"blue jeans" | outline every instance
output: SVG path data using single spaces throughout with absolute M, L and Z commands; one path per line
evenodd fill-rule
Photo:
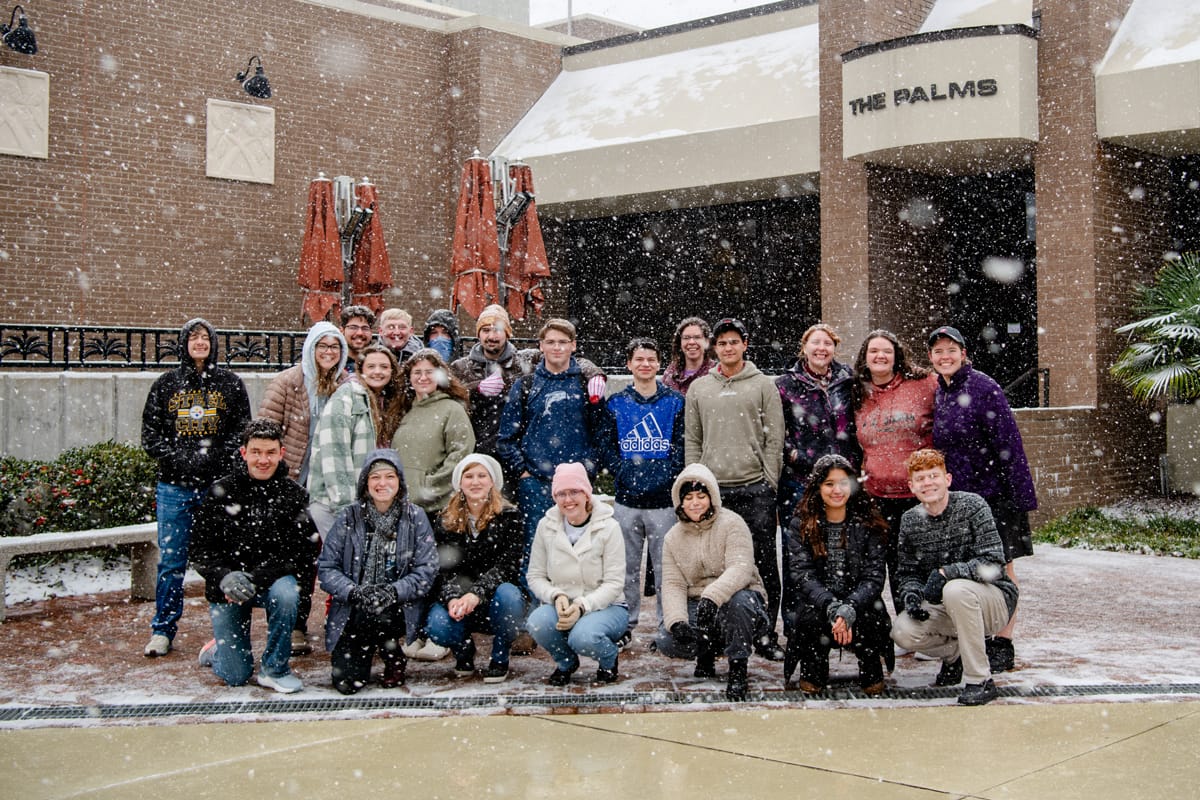
M 506 666 L 509 662 L 510 650 L 525 612 L 525 599 L 520 590 L 513 584 L 505 582 L 497 588 L 489 604 L 480 604 L 475 611 L 460 620 L 453 620 L 443 603 L 435 603 L 431 608 L 425 624 L 426 635 L 436 644 L 450 648 L 457 658 L 468 640 L 469 634 L 475 631 L 494 634 L 490 660 L 499 666 Z
M 648 548 L 648 557 L 654 573 L 657 618 L 660 628 L 662 620 L 661 585 L 662 573 L 662 548 L 666 534 L 677 521 L 674 509 L 670 507 L 647 509 L 629 507 L 618 503 L 614 505 L 614 516 L 621 528 L 625 544 L 626 566 L 624 594 L 629 616 L 628 630 L 636 628 L 639 622 L 643 589 L 642 570 L 642 553 Z
M 529 594 L 526 576 L 530 555 L 538 524 L 545 514 L 554 503 L 551 493 L 551 481 L 531 476 L 520 479 L 518 489 L 518 505 L 524 517 L 524 529 L 525 537 L 521 565 L 521 589 Z
M 614 605 L 584 614 L 570 631 L 559 631 L 556 627 L 559 615 L 552 604 L 543 604 L 532 612 L 527 621 L 528 630 L 534 640 L 552 656 L 558 668 L 565 671 L 574 671 L 578 666 L 578 655 L 595 658 L 601 668 L 613 669 L 617 663 L 618 651 L 616 642 L 625 631 L 628 621 L 628 611 L 624 606 Z
M 153 634 L 162 634 L 174 640 L 183 608 L 183 585 L 188 559 L 188 549 L 195 513 L 207 495 L 207 489 L 185 487 L 159 482 L 156 488 L 156 510 L 160 556 L 157 571 L 156 594 L 156 612 L 151 624 Z
M 254 662 L 250 636 L 253 607 L 265 608 L 267 621 L 267 641 L 262 657 L 262 672 L 271 677 L 280 677 L 290 673 L 289 660 L 291 656 L 291 633 L 295 623 L 299 601 L 299 588 L 295 576 L 286 575 L 276 580 L 268 589 L 260 589 L 254 598 L 243 603 L 210 603 L 210 613 L 214 636 L 217 643 L 212 671 L 230 686 L 243 686 L 253 674 Z

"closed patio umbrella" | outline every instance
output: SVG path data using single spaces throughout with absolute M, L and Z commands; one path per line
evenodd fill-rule
M 304 290 L 301 319 L 306 315 L 314 322 L 323 320 L 332 308 L 340 305 L 340 291 L 343 279 L 343 267 L 332 180 L 320 176 L 310 183 L 300 258 L 298 283 Z
M 505 305 L 511 318 L 515 320 L 525 319 L 527 312 L 540 315 L 545 299 L 540 283 L 551 275 L 544 242 L 536 212 L 535 202 L 531 199 L 523 214 L 514 225 L 510 233 L 507 262 L 505 269 Z M 509 172 L 514 184 L 514 193 L 526 192 L 533 195 L 532 171 L 527 164 L 510 164 Z
M 451 310 L 455 311 L 461 305 L 472 317 L 477 318 L 484 307 L 497 301 L 500 257 L 496 226 L 496 214 L 490 166 L 487 160 L 482 158 L 469 158 L 464 166 L 460 187 L 452 249 L 451 274 L 453 285 L 451 296 Z
M 378 314 L 385 306 L 383 292 L 393 286 L 389 259 L 378 211 L 376 186 L 365 182 L 358 185 L 356 191 L 357 203 L 360 208 L 371 209 L 372 213 L 354 252 L 353 261 L 352 300 L 354 304 L 365 305 Z

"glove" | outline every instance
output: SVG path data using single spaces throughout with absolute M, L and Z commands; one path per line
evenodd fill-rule
M 935 569 L 931 571 L 924 588 L 924 599 L 931 603 L 938 604 L 942 604 L 943 594 L 943 590 L 946 583 L 947 579 L 939 570 Z
M 833 625 L 839 617 L 843 619 L 848 628 L 853 628 L 856 618 L 856 611 L 853 605 L 835 600 L 827 607 L 827 615 L 829 623 Z
M 398 602 L 398 596 L 395 587 L 389 583 L 381 583 L 358 587 L 357 591 L 360 599 L 360 606 L 369 614 L 377 617 L 383 615 Z
M 500 395 L 504 390 L 504 378 L 502 372 L 498 370 L 492 374 L 480 381 L 477 387 L 480 394 L 487 397 L 494 397 Z
M 560 617 L 567 613 L 568 613 L 571 603 L 570 598 L 565 594 L 559 594 L 554 597 L 553 602 L 556 612 Z
M 602 375 L 596 375 L 589 380 L 587 384 L 590 404 L 598 404 L 605 396 L 606 378 Z
M 583 614 L 583 605 L 577 601 L 571 603 L 565 612 L 560 612 L 556 628 L 558 631 L 567 631 L 572 629 L 579 620 Z
M 922 599 L 921 593 L 914 591 L 909 591 L 904 594 L 904 602 L 905 610 L 912 619 L 919 622 L 925 621 L 929 619 L 929 612 L 921 607 Z
M 256 587 L 248 573 L 241 571 L 231 571 L 222 578 L 219 585 L 226 597 L 236 603 L 243 603 L 253 598 L 257 592 Z
M 687 622 L 681 621 L 671 625 L 670 632 L 675 642 L 685 647 L 696 644 L 697 636 L 695 629 Z

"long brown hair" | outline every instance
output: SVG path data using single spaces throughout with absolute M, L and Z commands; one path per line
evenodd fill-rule
M 361 374 L 362 365 L 367 356 L 378 353 L 383 354 L 389 361 L 392 373 L 388 383 L 377 393 L 362 383 L 367 395 L 374 424 L 376 429 L 378 445 L 389 447 L 402 417 L 403 380 L 397 359 L 390 349 L 380 343 L 373 343 L 360 351 L 356 359 L 356 367 Z
M 855 380 L 852 386 L 852 407 L 857 412 L 873 388 L 872 378 L 866 360 L 869 343 L 876 338 L 883 338 L 892 344 L 894 351 L 893 375 L 900 374 L 906 380 L 920 380 L 928 376 L 929 370 L 911 362 L 907 349 L 893 332 L 883 329 L 876 329 L 867 334 L 858 352 L 853 368 Z
M 465 495 L 461 490 L 452 495 L 447 507 L 441 514 L 441 523 L 443 530 L 465 536 L 469 530 L 469 510 Z M 476 522 L 476 531 L 484 531 L 492 520 L 504 511 L 513 507 L 493 484 L 488 496 L 488 500 Z
M 854 483 L 846 508 L 846 523 L 856 522 L 862 525 L 871 533 L 876 533 L 886 545 L 889 528 L 888 524 L 877 509 L 870 497 L 859 485 L 853 468 L 849 461 L 840 455 L 832 454 L 820 457 L 812 469 L 802 497 L 796 507 L 795 514 L 800 516 L 800 534 L 802 542 L 807 544 L 816 558 L 827 557 L 827 550 L 821 526 L 826 520 L 824 503 L 820 493 L 821 485 L 835 469 L 845 472 Z M 846 527 L 843 525 L 841 546 L 846 547 Z
M 431 348 L 422 348 L 412 355 L 400 369 L 403 388 L 401 395 L 398 422 L 410 411 L 415 400 L 415 391 L 411 384 L 411 371 L 418 362 L 425 361 L 432 365 L 436 371 L 437 388 L 461 403 L 469 411 L 469 391 L 463 383 L 449 371 L 448 366 L 439 353 Z

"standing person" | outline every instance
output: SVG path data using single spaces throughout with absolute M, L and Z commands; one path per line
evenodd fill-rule
M 378 320 L 378 334 L 380 342 L 389 348 L 400 364 L 405 363 L 409 357 L 424 346 L 419 337 L 413 335 L 412 315 L 403 309 L 395 308 L 389 308 L 380 313 Z
M 484 308 L 476 323 L 477 342 L 467 355 L 450 363 L 450 372 L 469 390 L 469 412 L 476 440 L 475 451 L 498 458 L 497 441 L 501 416 L 512 385 L 519 377 L 533 369 L 532 359 L 526 356 L 534 351 L 518 351 L 511 342 L 512 330 L 508 315 L 502 306 L 493 304 Z M 509 473 L 508 478 L 515 481 L 518 477 Z
M 790 684 L 794 669 L 800 666 L 799 690 L 811 694 L 821 692 L 828 684 L 829 656 L 832 645 L 852 649 L 858 661 L 859 685 L 867 696 L 881 695 L 885 687 L 881 660 L 891 648 L 890 619 L 881 598 L 884 578 L 887 525 L 867 494 L 859 490 L 851 463 L 835 453 L 818 458 L 789 527 L 787 561 L 791 585 L 797 593 L 798 614 L 787 643 L 784 671 L 785 686 Z
M 493 634 L 489 665 L 483 673 L 483 683 L 501 683 L 508 677 L 510 652 L 525 610 L 525 600 L 518 586 L 523 534 L 521 513 L 501 495 L 504 479 L 499 463 L 489 455 L 475 453 L 465 457 L 454 469 L 452 477 L 454 492 L 445 510 L 436 518 L 434 528 L 439 558 L 439 574 L 431 598 L 435 598 L 424 627 L 434 644 L 450 648 L 456 658 L 455 673 L 463 678 L 474 674 L 475 645 L 471 633 L 480 632 Z
M 946 461 L 938 450 L 917 450 L 908 459 L 910 486 L 921 505 L 904 513 L 901 524 L 898 575 L 904 612 L 897 615 L 891 637 L 901 647 L 943 660 L 934 685 L 953 686 L 966 679 L 957 703 L 971 706 L 985 704 L 998 696 L 991 672 L 984 638 L 1007 626 L 1018 605 L 1018 587 L 1004 574 L 1004 552 L 990 509 L 983 498 L 971 492 L 949 491 L 953 474 L 946 472 Z
M 422 337 L 426 347 L 433 349 L 448 363 L 454 360 L 458 342 L 458 324 L 457 319 L 453 312 L 447 309 L 438 309 L 431 313 L 426 323 Z
M 551 492 L 555 503 L 539 523 L 528 566 L 527 583 L 535 599 L 543 603 L 530 614 L 526 624 L 531 635 L 553 658 L 557 667 L 547 680 L 553 686 L 567 686 L 579 665 L 579 655 L 589 656 L 599 662 L 594 684 L 609 684 L 618 680 L 618 641 L 627 627 L 628 613 L 623 600 L 625 562 L 623 538 L 610 506 L 594 498 L 586 467 L 577 462 L 559 464 L 554 473 Z
M 283 371 L 268 385 L 259 409 L 259 417 L 280 423 L 283 433 L 283 457 L 288 467 L 289 477 L 301 486 L 307 486 L 311 452 L 318 420 L 327 402 L 336 390 L 348 377 L 345 367 L 347 356 L 346 342 L 340 331 L 330 323 L 321 320 L 311 327 L 303 345 L 301 363 Z M 300 575 L 300 603 L 292 639 L 293 655 L 305 655 L 312 649 L 307 636 L 307 625 L 311 610 L 312 593 L 316 579 L 316 550 L 306 572 Z
M 361 359 L 361 353 L 372 343 L 375 320 L 375 315 L 371 309 L 362 305 L 351 305 L 343 308 L 340 314 L 341 330 L 348 347 L 347 369 L 355 372 Z
M 624 594 L 629 613 L 628 627 L 619 644 L 622 648 L 628 644 L 639 621 L 643 589 L 642 570 L 643 553 L 647 552 L 657 600 L 657 623 L 662 626 L 662 607 L 660 594 L 663 539 L 676 520 L 670 492 L 672 484 L 684 465 L 684 397 L 657 380 L 660 361 L 657 342 L 648 338 L 635 338 L 626 346 L 627 368 L 633 376 L 633 383 L 607 399 L 599 441 L 599 450 L 603 463 L 613 476 L 615 485 L 615 516 L 624 536 L 626 565 Z
M 860 348 L 854 367 L 853 401 L 856 434 L 863 456 L 864 487 L 889 525 L 887 541 L 887 566 L 894 607 L 899 608 L 898 586 L 895 579 L 900 517 L 917 503 L 908 486 L 906 460 L 913 451 L 932 447 L 934 408 L 937 376 L 910 362 L 907 350 L 894 334 L 885 330 L 876 330 L 869 333 Z
M 663 375 L 663 383 L 668 387 L 686 396 L 688 389 L 695 380 L 711 371 L 717 364 L 712 345 L 712 331 L 707 322 L 699 317 L 692 316 L 682 319 L 675 329 L 672 342 L 671 359 Z
M 421 623 L 419 602 L 430 592 L 439 563 L 432 530 L 425 512 L 408 501 L 403 469 L 395 450 L 376 449 L 365 457 L 358 479 L 356 500 L 339 513 L 319 558 L 320 584 L 331 597 L 326 627 L 326 648 L 331 654 L 331 676 L 334 687 L 342 694 L 354 694 L 369 682 L 374 653 L 378 651 L 385 667 L 378 684 L 385 689 L 405 684 L 407 660 L 401 648 L 406 638 L 413 638 Z
M 686 398 L 685 463 L 702 463 L 712 471 L 718 482 L 724 506 L 740 516 L 749 527 L 754 546 L 755 562 L 767 596 L 767 633 L 754 645 L 757 654 L 772 661 L 784 659 L 774 626 L 780 610 L 781 593 L 776 512 L 776 491 L 779 484 L 785 426 L 780 394 L 773 381 L 744 357 L 750 339 L 744 322 L 726 317 L 714 327 L 718 367 L 693 383 Z
M 839 454 L 855 465 L 860 459 L 853 428 L 852 398 L 853 376 L 851 368 L 835 358 L 841 339 L 829 325 L 818 323 L 809 327 L 801 337 L 798 357 L 776 381 L 782 404 L 786 428 L 783 464 L 778 499 L 781 524 L 790 519 L 803 492 L 813 465 L 822 455 Z
M 466 388 L 449 372 L 448 367 L 436 351 L 425 347 L 412 356 L 401 368 L 403 386 L 400 421 L 391 442 L 405 466 L 410 499 L 432 516 L 444 509 L 452 494 L 451 476 L 458 463 L 474 449 L 475 438 L 465 406 L 468 395 Z
M 538 333 L 542 359 L 531 374 L 523 376 L 513 384 L 501 415 L 497 446 L 499 457 L 508 474 L 517 475 L 519 506 L 525 518 L 525 563 L 541 518 L 552 505 L 551 482 L 557 465 L 568 462 L 582 462 L 590 478 L 595 475 L 597 464 L 593 443 L 600 422 L 595 418 L 603 411 L 600 402 L 604 396 L 605 378 L 601 372 L 588 376 L 574 357 L 576 346 L 576 327 L 566 319 L 550 318 Z
M 301 690 L 301 680 L 291 672 L 292 637 L 300 599 L 299 580 L 306 575 L 317 554 L 319 539 L 307 511 L 308 493 L 288 477 L 282 426 L 270 419 L 256 419 L 246 426 L 240 450 L 243 463 L 235 473 L 217 481 L 197 513 L 193 551 L 195 566 L 205 580 L 205 596 L 209 603 L 214 637 L 201 651 L 199 661 L 232 687 L 246 684 L 255 668 L 250 635 L 253 608 L 265 609 L 267 638 L 256 683 L 285 694 Z
M 152 634 L 143 652 L 146 657 L 165 656 L 170 650 L 183 609 L 183 583 L 194 516 L 214 480 L 237 469 L 240 434 L 252 417 L 245 385 L 235 373 L 217 366 L 217 344 L 215 330 L 206 320 L 197 317 L 183 324 L 178 343 L 180 365 L 159 377 L 151 387 L 142 412 L 142 447 L 157 462 L 156 509 L 160 558 L 157 570 L 155 614 L 151 624 Z
M 991 378 L 971 366 L 962 334 L 952 326 L 942 326 L 932 332 L 928 340 L 930 361 L 939 377 L 935 401 L 933 445 L 945 454 L 947 472 L 954 476 L 957 490 L 977 493 L 987 501 L 1003 546 L 1006 572 L 1010 580 L 1016 585 L 1014 560 L 1033 554 L 1032 535 L 1027 513 L 1037 508 L 1037 499 L 1019 428 L 1001 387 Z M 988 656 L 992 672 L 1003 672 L 1014 669 L 1015 657 L 1012 636 L 1015 625 L 1015 615 L 987 642 Z
M 337 513 L 356 500 L 357 477 L 364 457 L 373 449 L 389 444 L 399 423 L 403 386 L 398 365 L 390 350 L 381 345 L 371 345 L 361 352 L 357 380 L 348 381 L 335 391 L 318 420 L 313 441 L 308 489 L 310 494 L 310 512 L 323 538 L 327 535 Z
M 745 701 L 748 689 L 747 665 L 752 646 L 769 628 L 764 604 L 765 591 L 757 569 L 750 531 L 737 514 L 722 506 L 721 491 L 713 472 L 701 464 L 690 464 L 677 477 L 671 489 L 678 523 L 671 528 L 664 542 L 662 583 L 663 623 L 669 633 L 659 633 L 658 649 L 668 656 L 685 657 L 694 651 L 696 659 L 695 678 L 715 678 L 715 656 L 722 647 L 728 660 L 726 697 L 732 701 Z

